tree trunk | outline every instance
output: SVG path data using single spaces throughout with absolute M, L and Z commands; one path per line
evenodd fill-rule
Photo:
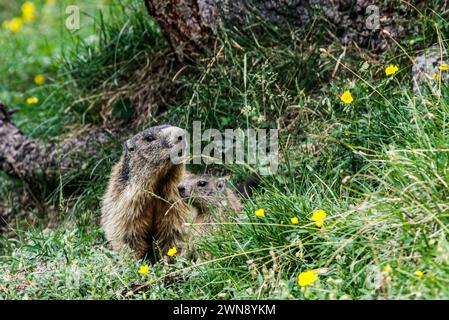
M 23 134 L 12 121 L 11 113 L 6 108 L 4 104 L 0 102 L 0 169 L 10 176 L 18 178 L 32 185 L 48 183 L 52 184 L 56 181 L 59 174 L 63 174 L 74 168 L 79 168 L 84 160 L 94 156 L 97 152 L 99 144 L 105 143 L 111 140 L 110 135 L 104 131 L 99 131 L 83 132 L 72 137 L 68 138 L 57 144 L 51 143 L 45 143 L 35 139 L 31 139 Z
M 391 38 L 398 37 L 402 38 L 417 32 L 417 28 L 409 18 L 418 16 L 415 9 L 399 0 L 387 1 L 379 0 L 234 0 L 145 0 L 149 13 L 156 18 L 165 36 L 178 56 L 198 52 L 211 44 L 223 24 L 228 28 L 244 28 L 251 22 L 264 20 L 282 27 L 295 28 L 305 27 L 308 23 L 312 24 L 316 20 L 326 20 L 328 28 L 318 31 L 332 34 L 332 38 L 338 38 L 344 44 L 354 43 L 358 46 L 377 51 L 384 50 L 389 44 L 394 43 Z M 425 6 L 427 1 L 414 1 L 417 6 Z
M 173 49 L 181 60 L 185 53 L 191 55 L 201 52 L 211 45 L 221 26 L 221 21 L 217 11 L 214 0 L 173 0 L 169 1 L 163 0 L 145 0 L 145 4 L 149 12 L 158 22 L 165 36 Z

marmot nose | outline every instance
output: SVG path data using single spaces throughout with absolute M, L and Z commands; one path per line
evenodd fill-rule
M 187 139 L 187 131 L 183 129 L 176 127 L 172 126 L 165 129 L 169 137 L 170 142 L 173 146 L 174 145 L 182 143 L 186 143 Z
M 181 186 L 180 187 L 179 185 L 178 190 L 180 194 L 184 194 L 185 192 L 185 187 Z

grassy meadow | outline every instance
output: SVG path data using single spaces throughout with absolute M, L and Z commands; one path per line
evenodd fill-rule
M 251 198 L 244 201 L 244 210 L 219 223 L 217 232 L 201 240 L 199 248 L 207 254 L 194 261 L 186 261 L 179 257 L 174 265 L 151 264 L 148 272 L 144 272 L 146 262 L 134 260 L 130 254 L 110 250 L 99 225 L 100 203 L 111 167 L 120 155 L 121 145 L 105 145 L 99 152 L 101 159 L 60 178 L 59 188 L 37 195 L 28 195 L 23 184 L 0 173 L 0 224 L 6 231 L 0 234 L 0 299 L 394 299 L 449 299 L 449 89 L 442 76 L 431 81 L 418 92 L 413 91 L 412 58 L 430 46 L 449 47 L 447 15 L 433 11 L 431 4 L 416 23 L 422 28 L 415 38 L 406 39 L 380 55 L 331 41 L 322 27 L 312 26 L 303 30 L 285 30 L 266 24 L 257 25 L 261 32 L 224 30 L 214 52 L 176 77 L 176 91 L 157 116 L 141 127 L 167 123 L 190 129 L 193 121 L 202 121 L 204 128 L 220 129 L 242 127 L 279 128 L 281 149 L 279 170 L 275 175 L 264 177 L 261 186 Z M 106 104 L 119 126 L 132 106 L 126 86 L 148 60 L 157 59 L 169 50 L 156 24 L 148 15 L 141 0 L 76 0 L 82 11 L 80 30 L 70 31 L 65 28 L 65 8 L 71 1 L 33 0 L 36 16 L 13 30 L 2 22 L 22 16 L 21 6 L 25 1 L 0 1 L 0 99 L 8 106 L 21 108 L 13 117 L 19 127 L 30 136 L 48 141 L 58 141 L 72 131 L 83 127 L 101 125 Z M 235 164 L 211 169 L 204 165 L 191 165 L 194 172 L 225 171 L 237 182 L 252 170 Z M 111 106 L 107 105 L 116 92 L 126 92 Z M 385 69 L 397 65 L 397 70 L 388 75 Z

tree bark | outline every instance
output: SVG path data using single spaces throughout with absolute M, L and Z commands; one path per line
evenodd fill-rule
M 0 102 L 0 169 L 10 176 L 18 178 L 33 186 L 40 187 L 35 184 L 52 184 L 56 181 L 59 174 L 63 174 L 74 168 L 79 168 L 85 160 L 95 156 L 97 152 L 99 144 L 106 143 L 111 140 L 111 135 L 103 130 L 86 131 L 66 139 L 59 143 L 46 143 L 36 139 L 32 139 L 23 134 L 16 126 L 12 120 L 11 114 L 7 109 L 4 104 Z
M 244 28 L 252 22 L 264 20 L 281 27 L 294 28 L 303 28 L 317 20 L 325 20 L 328 24 L 327 32 L 331 33 L 333 38 L 338 38 L 344 44 L 354 43 L 358 46 L 368 48 L 375 51 L 383 51 L 389 44 L 394 43 L 391 38 L 401 38 L 417 32 L 417 28 L 409 18 L 418 16 L 416 10 L 399 0 L 388 1 L 382 0 L 228 0 L 145 0 L 149 13 L 156 18 L 165 36 L 175 52 L 180 56 L 194 52 L 198 52 L 210 45 L 223 25 L 229 28 Z M 415 1 L 414 5 L 425 6 L 427 1 Z
M 221 20 L 218 14 L 215 4 L 215 0 L 173 0 L 169 1 L 163 0 L 145 0 L 145 4 L 149 12 L 158 22 L 165 36 L 178 57 L 181 58 L 186 54 L 191 55 L 201 52 L 212 44 L 215 37 L 221 27 Z

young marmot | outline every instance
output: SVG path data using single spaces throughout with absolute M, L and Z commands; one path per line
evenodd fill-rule
M 205 222 L 211 220 L 212 216 L 211 208 L 216 213 L 221 213 L 225 209 L 230 209 L 234 211 L 240 211 L 242 207 L 241 201 L 231 189 L 226 186 L 228 178 L 219 178 L 209 175 L 197 175 L 188 172 L 178 186 L 179 194 L 187 203 L 191 204 L 192 208 L 193 220 L 197 223 Z
M 179 196 L 178 186 L 184 176 L 185 164 L 176 164 L 171 161 L 170 154 L 174 147 L 179 147 L 179 143 L 182 143 L 185 131 L 179 128 L 167 125 L 162 125 L 147 129 L 131 138 L 124 143 L 124 153 L 118 163 L 113 167 L 107 190 L 103 198 L 101 223 L 105 231 L 106 237 L 111 243 L 114 249 L 118 250 L 126 246 L 132 249 L 137 258 L 143 258 L 146 254 L 151 260 L 155 255 L 152 242 L 156 242 L 160 250 L 164 255 L 171 247 L 181 243 L 183 236 L 184 223 L 189 214 L 189 209 Z
M 189 226 L 186 229 L 186 258 L 193 259 L 197 257 L 197 243 L 199 239 L 216 230 L 216 226 L 208 223 L 214 223 L 214 215 L 219 220 L 223 219 L 223 214 L 228 210 L 236 212 L 242 210 L 242 205 L 239 199 L 230 188 L 226 186 L 227 178 L 217 178 L 210 175 L 196 175 L 191 173 L 187 173 L 178 187 L 179 193 L 186 203 L 190 205 L 191 212 L 187 221 Z

